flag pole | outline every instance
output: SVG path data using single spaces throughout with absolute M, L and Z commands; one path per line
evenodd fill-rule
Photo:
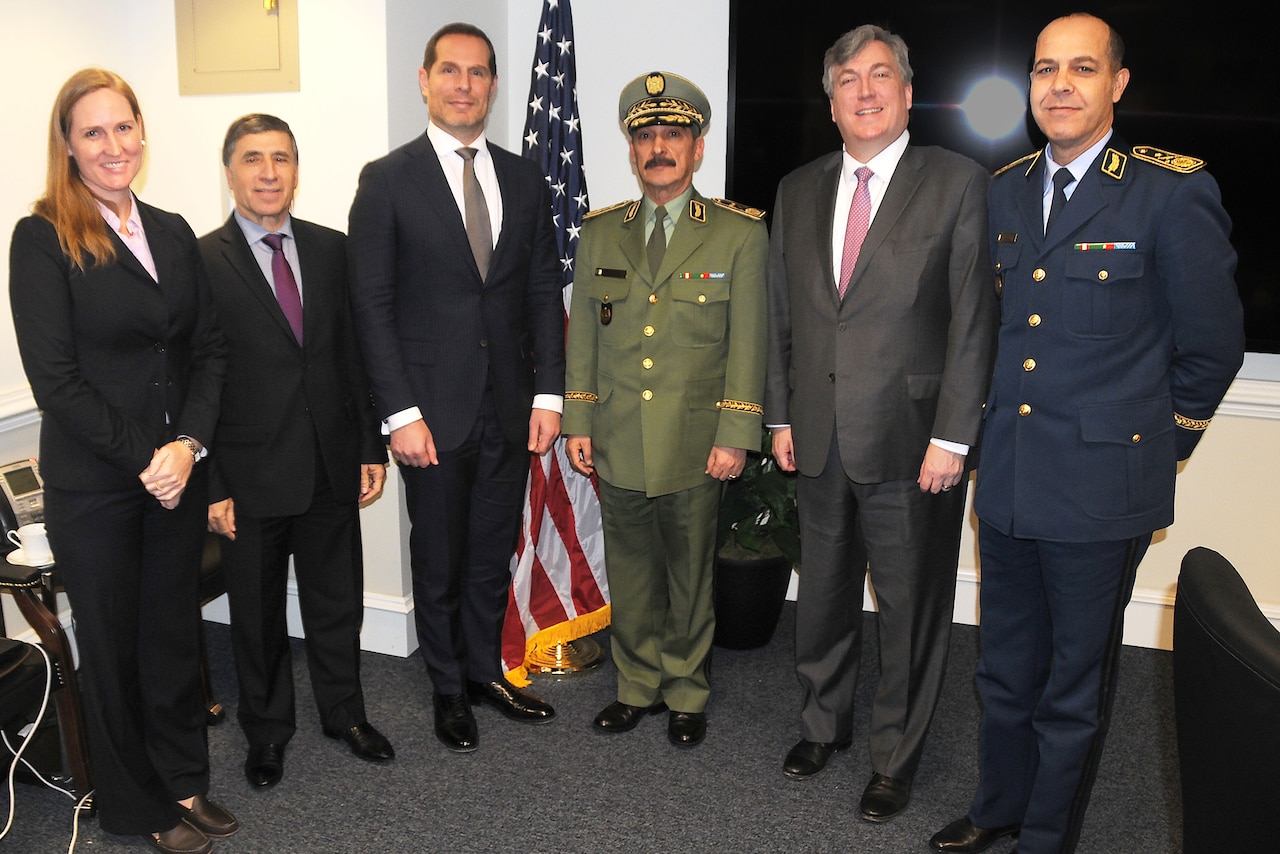
M 602 646 L 588 635 L 609 626 L 611 611 L 604 567 L 602 526 L 595 480 L 573 474 L 564 450 L 564 439 L 559 437 L 546 457 L 532 457 L 521 541 L 513 560 L 513 581 L 503 639 L 503 660 L 514 682 L 526 674 L 571 674 L 595 668 L 604 658 Z M 569 0 L 544 0 L 536 42 L 522 150 L 525 157 L 539 163 L 550 189 L 553 219 L 564 285 L 564 303 L 567 317 L 578 236 L 588 205 L 577 101 L 573 27 Z

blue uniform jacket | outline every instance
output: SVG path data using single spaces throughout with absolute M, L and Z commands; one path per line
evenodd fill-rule
M 1178 461 L 1188 457 L 1242 363 L 1244 344 L 1242 310 L 1234 280 L 1236 254 L 1229 242 L 1230 220 L 1222 206 L 1216 183 L 1197 160 L 1142 146 L 1131 149 L 1114 136 L 1077 187 L 1049 234 L 1042 234 L 1043 156 L 1034 154 L 996 174 L 989 192 L 991 254 L 1002 304 L 995 373 L 987 404 L 975 502 L 978 517 L 1007 535 L 1076 543 L 1125 539 L 1166 527 L 1173 522 L 1174 482 Z

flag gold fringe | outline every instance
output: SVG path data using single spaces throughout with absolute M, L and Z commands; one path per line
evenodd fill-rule
M 539 631 L 526 640 L 526 663 L 532 654 L 539 650 L 570 642 L 602 630 L 611 624 L 611 605 L 607 604 L 598 610 L 549 627 Z M 520 666 L 506 673 L 507 680 L 514 686 L 523 687 L 531 685 L 526 664 Z

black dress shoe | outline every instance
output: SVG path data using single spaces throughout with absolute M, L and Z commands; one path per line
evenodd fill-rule
M 669 716 L 668 731 L 668 740 L 677 747 L 687 748 L 696 746 L 704 740 L 706 732 L 706 718 L 705 713 L 682 712 L 672 711 Z
M 816 742 L 803 739 L 788 752 L 783 766 L 784 774 L 794 779 L 804 779 L 813 776 L 822 771 L 831 755 L 837 752 L 848 750 L 851 746 L 851 738 L 832 743 Z
M 878 773 L 874 773 L 862 796 L 859 806 L 861 817 L 865 820 L 873 822 L 882 822 L 890 820 L 905 810 L 910 800 L 911 778 L 891 778 Z
M 992 828 L 981 828 L 974 825 L 967 816 L 949 824 L 930 839 L 930 846 L 938 851 L 951 852 L 958 854 L 973 854 L 984 851 L 1002 837 L 1009 835 L 1016 835 L 1020 829 L 1020 825 L 1010 825 Z
M 144 837 L 148 843 L 165 854 L 209 854 L 213 849 L 212 843 L 205 834 L 185 821 L 180 821 L 175 827 L 155 835 L 147 833 Z
M 325 728 L 324 733 L 328 738 L 341 739 L 346 742 L 355 756 L 370 762 L 382 762 L 392 760 L 395 755 L 394 750 L 388 740 L 367 721 L 363 721 L 347 729 L 338 731 Z
M 274 786 L 282 779 L 283 767 L 284 744 L 269 743 L 262 745 L 250 745 L 244 767 L 245 776 L 250 785 L 258 788 Z
M 660 701 L 650 706 L 633 706 L 619 701 L 615 701 L 598 713 L 593 722 L 593 727 L 600 731 L 610 733 L 622 733 L 634 729 L 645 716 L 659 713 L 667 709 L 666 703 Z
M 496 708 L 506 717 L 512 720 L 529 723 L 547 723 L 555 717 L 555 712 L 552 706 L 532 695 L 517 689 L 505 680 L 501 679 L 495 682 L 483 683 L 468 681 L 467 686 L 468 697 L 472 704 L 487 704 Z
M 214 802 L 208 799 L 206 795 L 197 795 L 193 800 L 192 806 L 188 808 L 179 803 L 178 807 L 184 821 L 208 837 L 227 837 L 235 833 L 239 828 L 238 822 L 232 814 Z
M 436 691 L 433 697 L 435 734 L 438 740 L 447 748 L 456 752 L 470 752 L 475 750 L 478 744 L 478 728 L 466 694 L 442 694 Z

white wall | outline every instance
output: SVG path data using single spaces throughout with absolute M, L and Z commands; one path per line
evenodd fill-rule
M 494 41 L 499 60 L 499 95 L 488 131 L 493 141 L 519 151 L 541 0 L 310 0 L 300 5 L 301 92 L 245 95 L 178 96 L 173 4 L 170 0 L 123 0 L 108 13 L 87 0 L 39 4 L 0 0 L 0 71 L 10 82 L 5 180 L 0 183 L 0 232 L 6 237 L 43 189 L 47 124 L 54 94 L 68 75 L 87 64 L 116 69 L 137 89 L 147 123 L 149 162 L 134 189 L 148 202 L 184 214 L 198 234 L 216 227 L 230 212 L 219 161 L 219 145 L 229 121 L 248 111 L 272 112 L 292 123 L 301 148 L 301 184 L 296 209 L 298 215 L 342 230 L 361 165 L 422 132 L 427 116 L 415 79 L 426 40 L 437 27 L 464 19 L 483 27 Z M 1235 561 L 1268 615 L 1280 625 L 1280 575 L 1270 567 L 1280 547 L 1280 527 L 1274 524 L 1273 484 L 1280 483 L 1280 458 L 1269 450 L 1280 445 L 1280 381 L 1238 380 L 1214 425 L 1178 480 L 1177 525 L 1158 535 L 1142 567 L 1130 612 L 1129 642 L 1167 646 L 1169 611 L 1180 558 L 1192 545 L 1208 545 Z M 652 8 L 619 0 L 577 0 L 574 16 L 585 163 L 593 208 L 639 196 L 616 113 L 618 92 L 632 78 L 657 68 L 687 76 L 706 91 L 713 105 L 704 162 L 694 182 L 707 196 L 724 194 L 728 0 L 705 0 L 680 6 L 680 27 L 657 26 Z M 393 468 L 385 497 L 364 512 L 366 572 L 365 647 L 403 655 L 413 649 L 403 496 Z M 38 417 L 17 358 L 9 312 L 0 310 L 0 461 L 35 455 Z M 977 564 L 971 529 L 962 543 L 957 619 L 974 621 Z M 4 605 L 11 630 L 21 622 L 8 602 Z

